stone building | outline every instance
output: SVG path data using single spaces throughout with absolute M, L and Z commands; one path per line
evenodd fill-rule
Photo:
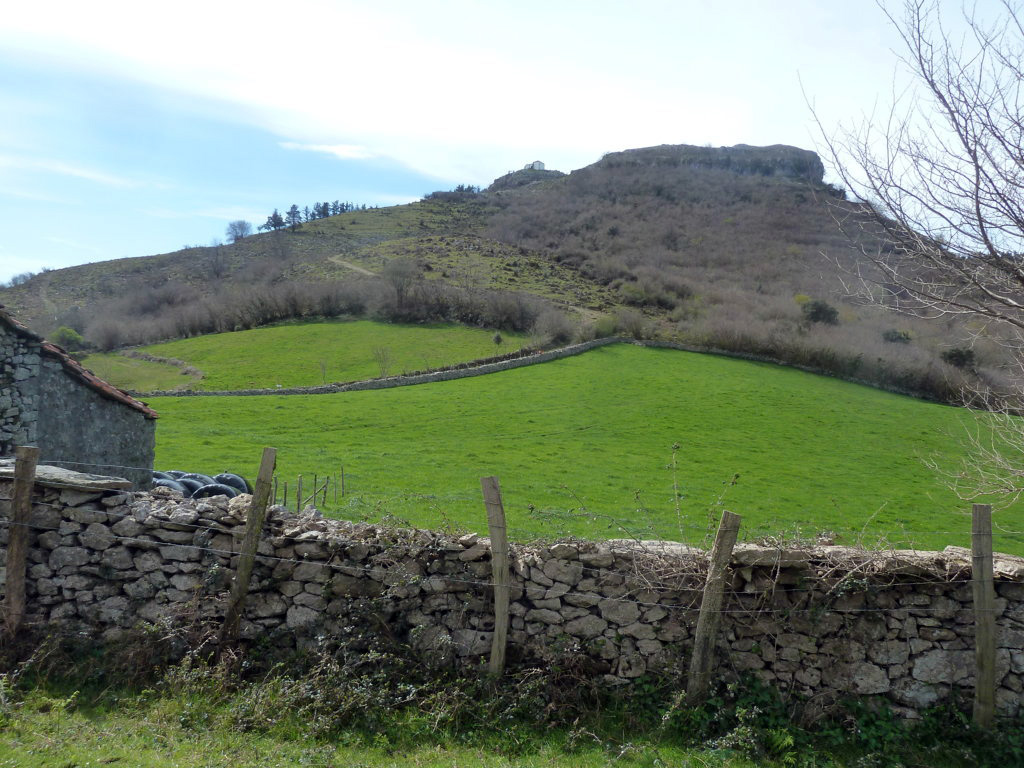
M 40 450 L 39 461 L 82 471 L 126 477 L 139 487 L 149 487 L 154 456 L 156 412 L 123 391 L 105 382 L 83 367 L 60 347 L 49 342 L 20 323 L 0 304 L 0 456 L 12 456 L 17 445 L 36 445 Z
M 541 161 L 535 161 L 524 166 L 524 170 L 545 170 L 545 164 Z

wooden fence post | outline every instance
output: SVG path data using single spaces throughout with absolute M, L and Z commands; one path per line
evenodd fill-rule
M 996 641 L 995 602 L 991 516 L 991 505 L 974 504 L 972 518 L 972 584 L 975 619 L 975 688 L 973 710 L 973 721 L 980 728 L 990 729 L 994 723 L 996 681 L 995 677 Z
M 296 503 L 297 505 L 296 510 L 297 514 L 302 512 L 302 476 L 303 475 L 299 474 L 297 480 Z
M 276 448 L 266 447 L 263 451 L 261 463 L 258 473 L 255 490 L 247 516 L 245 532 L 238 563 L 224 620 L 218 640 L 218 655 L 225 645 L 234 641 L 248 590 L 256 553 L 263 527 L 271 488 L 271 481 L 276 464 Z
M 28 550 L 29 530 L 28 526 L 31 514 L 31 496 L 34 485 L 39 449 L 33 446 L 18 446 L 15 451 L 16 459 L 14 481 L 9 520 L 9 534 L 6 561 L 4 620 L 7 636 L 13 639 L 18 631 L 25 613 L 25 584 Z
M 725 579 L 740 526 L 741 517 L 726 510 L 722 514 L 720 524 L 710 556 L 709 569 L 703 594 L 695 635 L 687 686 L 687 704 L 698 705 L 706 699 L 710 682 L 715 649 L 720 621 L 726 583 Z
M 510 581 L 508 541 L 506 523 L 498 477 L 482 477 L 481 483 L 487 514 L 491 545 L 491 556 L 494 596 L 494 630 L 488 670 L 490 674 L 499 675 L 504 672 L 509 624 Z

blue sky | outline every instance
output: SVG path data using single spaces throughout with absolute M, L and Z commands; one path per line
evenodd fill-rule
M 55 1 L 6 7 L 0 22 L 0 281 L 22 272 L 112 258 L 153 254 L 223 238 L 227 221 L 240 218 L 259 224 L 272 209 L 336 199 L 383 205 L 411 201 L 430 191 L 465 183 L 482 184 L 535 158 L 565 172 L 595 161 L 605 152 L 656 144 L 790 144 L 815 149 L 816 133 L 804 92 L 829 126 L 867 116 L 901 87 L 894 35 L 881 9 L 869 0 L 804 0 L 705 2 L 533 0 L 344 2 L 305 0 L 283 3 L 181 0 L 168 4 L 110 1 Z

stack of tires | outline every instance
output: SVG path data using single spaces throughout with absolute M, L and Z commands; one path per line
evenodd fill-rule
M 244 477 L 233 473 L 221 473 L 212 477 L 201 473 L 168 470 L 168 471 L 153 471 L 153 487 L 166 487 L 177 491 L 187 498 L 204 498 L 221 495 L 226 496 L 230 498 L 242 493 L 252 493 L 252 486 Z

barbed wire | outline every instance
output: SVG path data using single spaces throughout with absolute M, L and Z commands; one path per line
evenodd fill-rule
M 370 491 L 358 490 L 351 493 L 354 500 L 364 496 L 378 499 L 406 499 L 411 497 L 434 498 L 446 501 L 475 501 L 480 499 L 476 494 L 447 494 L 440 496 L 433 490 L 408 490 L 395 494 L 377 494 Z M 47 458 L 38 463 L 65 464 L 101 468 L 126 469 L 150 472 L 158 472 L 151 467 L 73 461 Z M 969 535 L 969 531 L 931 530 L 915 530 L 910 533 L 917 535 L 935 535 L 958 536 Z M 994 522 L 993 535 L 998 530 L 999 535 L 1012 536 L 1024 536 L 1024 530 L 1013 530 L 1002 528 Z M 568 513 L 572 516 L 583 518 L 596 518 L 607 517 L 606 513 L 583 511 Z M 680 524 L 672 527 L 681 530 L 688 530 L 708 534 L 709 530 L 706 526 Z M 761 530 L 743 530 L 742 535 L 753 537 L 762 537 Z M 564 491 L 567 495 L 575 496 L 570 490 L 562 486 L 558 488 L 547 488 L 545 492 Z M 321 475 L 325 479 L 340 474 L 336 472 L 328 472 Z M 345 477 L 361 477 L 358 473 L 345 472 Z M 627 527 L 613 523 L 620 531 L 627 532 Z M 548 514 L 554 517 L 567 513 L 553 512 Z M 517 526 L 515 530 L 525 530 L 525 528 Z
M 952 536 L 962 537 L 970 536 L 970 532 L 951 530 L 914 530 L 913 535 Z M 993 538 L 1024 536 L 1024 530 L 1013 530 L 1001 529 L 993 533 Z M 685 529 L 696 530 L 709 539 L 714 533 L 714 528 L 686 525 Z M 34 499 L 33 504 L 60 510 L 67 509 L 67 506 Z M 911 546 L 900 548 L 902 551 L 929 552 L 934 550 L 918 550 Z M 625 539 L 640 544 L 646 541 L 628 535 Z M 764 538 L 759 531 L 748 531 L 752 538 Z M 890 552 L 894 551 L 896 547 L 890 547 L 885 549 L 869 551 Z M 770 545 L 759 545 L 780 550 L 787 548 L 780 546 Z M 118 515 L 109 507 L 103 513 L 111 515 Z M 508 530 L 524 530 L 518 526 L 507 527 Z M 409 523 L 408 527 L 419 530 L 425 530 Z M 11 501 L 10 497 L 0 497 L 0 501 Z M 669 542 L 688 546 L 685 542 Z M 123 517 L 131 513 L 119 513 Z M 650 541 L 662 542 L 667 540 L 655 540 Z M 624 528 L 619 528 L 624 532 L 629 532 Z M 367 524 L 379 525 L 382 523 L 371 523 Z M 329 521 L 334 518 L 322 518 Z M 181 525 L 186 525 L 186 523 L 174 523 Z M 565 539 L 573 540 L 573 536 Z M 792 549 L 800 549 L 799 546 Z

